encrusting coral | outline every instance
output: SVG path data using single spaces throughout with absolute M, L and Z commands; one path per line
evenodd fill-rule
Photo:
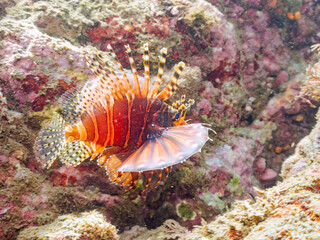
M 148 230 L 143 228 L 135 228 L 137 227 L 132 228 L 132 230 L 127 231 L 120 235 L 120 239 L 123 240 L 129 240 L 133 239 L 138 240 L 142 240 L 146 239 L 151 240 L 162 240 L 179 239 L 183 239 L 190 234 L 190 231 L 183 227 L 177 222 L 175 220 L 169 219 L 164 222 L 163 225 L 157 228 L 152 230 Z M 136 231 L 131 231 L 134 230 Z
M 79 213 L 81 214 L 71 214 L 59 216 L 55 221 L 49 224 L 43 226 L 37 227 L 31 227 L 22 231 L 19 235 L 17 239 L 20 240 L 35 240 L 39 239 L 43 240 L 58 239 L 71 239 L 75 240 L 80 239 L 94 239 L 115 240 L 119 239 L 116 228 L 110 223 L 106 222 L 104 216 L 100 213 L 94 210 L 94 211 Z
M 308 99 L 309 100 L 313 101 L 311 100 L 319 101 L 320 99 L 320 61 L 312 66 L 308 66 L 307 69 L 306 73 L 307 77 L 307 80 L 302 87 L 301 96 Z M 320 56 L 320 44 L 316 44 L 311 47 L 313 51 L 316 51 Z
M 237 239 L 278 239 L 282 238 L 291 239 L 316 239 L 320 238 L 320 212 L 318 207 L 320 200 L 319 192 L 320 188 L 320 129 L 320 110 L 317 115 L 318 122 L 312 131 L 310 135 L 306 137 L 297 145 L 295 154 L 289 158 L 284 162 L 281 175 L 285 179 L 275 187 L 262 191 L 258 190 L 259 195 L 253 200 L 238 201 L 234 203 L 232 209 L 209 224 L 205 223 L 195 229 L 186 239 L 196 239 L 206 235 L 210 239 L 224 239 L 228 238 Z

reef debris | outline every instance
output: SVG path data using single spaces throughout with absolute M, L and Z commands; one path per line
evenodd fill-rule
M 94 210 L 89 212 L 76 213 L 59 216 L 56 220 L 49 224 L 37 227 L 31 227 L 20 232 L 17 238 L 19 240 L 57 239 L 75 239 L 73 240 L 82 239 L 96 239 L 115 240 L 119 239 L 116 228 L 111 224 L 106 221 L 104 215 Z

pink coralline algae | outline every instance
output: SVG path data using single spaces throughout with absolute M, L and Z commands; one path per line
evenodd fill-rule
M 255 167 L 256 172 L 260 174 L 264 172 L 265 172 L 266 168 L 266 159 L 260 157 L 256 162 Z
M 224 172 L 232 175 L 241 176 L 239 183 L 239 188 L 243 187 L 248 191 L 252 191 L 253 183 L 250 176 L 253 176 L 253 165 L 256 157 L 261 153 L 262 147 L 260 144 L 254 142 L 253 140 L 239 137 L 234 137 L 231 145 L 226 144 L 222 146 L 213 148 L 206 157 L 206 163 L 211 167 L 211 171 L 218 172 Z M 215 191 L 211 193 L 216 193 Z
M 2 56 L 4 56 L 0 61 L 1 70 L 0 71 L 0 83 L 3 93 L 10 94 L 10 98 L 7 99 L 9 105 L 16 109 L 27 108 L 33 111 L 40 111 L 51 101 L 58 95 L 59 96 L 65 91 L 75 86 L 76 76 L 72 76 L 73 72 L 69 70 L 71 65 L 75 71 L 81 71 L 85 63 L 78 60 L 72 65 L 73 59 L 79 59 L 79 54 L 71 51 L 68 52 L 61 47 L 55 47 L 58 43 L 52 38 L 39 32 L 34 26 L 29 23 L 23 27 L 33 29 L 27 32 L 20 29 L 16 30 L 14 38 L 4 30 L 2 30 L 1 39 L 4 43 L 0 50 Z M 8 20 L 3 26 L 11 23 Z M 66 55 L 61 53 L 65 51 Z M 54 81 L 55 78 L 59 81 Z M 68 54 L 68 60 L 66 57 Z M 46 66 L 44 69 L 42 66 Z
M 119 20 L 119 16 L 112 16 L 105 20 L 107 25 L 108 23 L 108 27 L 95 27 L 89 30 L 88 34 L 92 42 L 96 44 L 100 44 L 100 42 L 102 46 L 107 46 L 107 44 L 111 44 L 113 47 L 115 43 L 117 47 L 126 44 L 130 44 L 132 45 L 136 40 L 135 35 L 137 30 L 134 25 L 129 25 L 131 24 L 127 23 L 123 26 L 119 26 L 118 24 Z M 114 40 L 116 39 L 120 41 L 118 41 Z M 121 42 L 121 44 L 118 43 Z
M 161 16 L 155 17 L 147 21 L 139 22 L 132 22 L 134 23 L 127 22 L 123 23 L 119 27 L 119 23 L 121 20 L 119 16 L 115 15 L 107 18 L 105 22 L 108 25 L 105 27 L 95 27 L 87 31 L 92 43 L 100 44 L 100 50 L 107 51 L 107 45 L 112 45 L 114 49 L 118 50 L 118 56 L 120 60 L 124 61 L 123 64 L 125 66 L 129 64 L 124 54 L 125 50 L 124 45 L 129 44 L 133 47 L 137 42 L 137 36 L 142 33 L 152 36 L 160 38 L 166 38 L 170 35 L 169 20 L 167 16 Z
M 269 168 L 266 168 L 264 172 L 259 176 L 259 180 L 265 182 L 269 181 L 273 181 L 275 178 L 276 180 L 277 174 L 278 176 L 277 172 L 276 172 L 273 170 Z
M 273 87 L 277 89 L 278 88 L 283 84 L 288 82 L 289 80 L 289 76 L 288 72 L 284 71 L 281 71 L 277 76 L 273 83 Z
M 266 27 L 270 22 L 268 14 L 264 13 L 258 14 L 258 11 L 254 10 L 250 10 L 246 12 L 247 16 L 246 20 L 241 24 L 244 30 L 243 35 L 243 40 L 242 49 L 246 59 L 246 67 L 244 70 L 245 75 L 243 80 L 246 88 L 249 89 L 255 87 L 256 81 L 257 78 L 264 79 L 270 75 L 279 73 L 281 69 L 285 69 L 287 66 L 287 61 L 289 57 L 281 37 L 279 29 L 275 26 L 271 28 Z M 249 21 L 255 24 L 247 24 Z M 261 58 L 256 56 L 264 56 Z
M 197 108 L 200 109 L 201 113 L 201 114 L 208 115 L 209 115 L 210 111 L 212 110 L 212 106 L 209 100 L 205 99 L 201 100 L 201 101 L 197 103 Z
M 47 88 L 48 81 L 48 77 L 40 72 L 39 74 L 35 75 L 30 75 L 32 74 L 27 75 L 24 79 L 17 78 L 14 83 L 8 86 L 3 86 L 4 91 L 13 93 L 14 101 L 15 99 L 15 104 L 19 104 L 16 107 L 22 108 L 29 105 L 31 106 L 32 111 L 41 111 L 49 101 L 52 101 L 55 97 L 60 95 L 67 90 L 73 87 L 75 87 L 75 83 L 73 82 L 70 84 L 65 83 L 64 80 L 59 80 L 58 85 L 54 88 Z

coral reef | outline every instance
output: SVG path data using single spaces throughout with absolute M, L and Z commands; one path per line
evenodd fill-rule
M 306 71 L 307 79 L 304 83 L 302 87 L 301 93 L 301 97 L 306 98 L 313 107 L 314 105 L 309 101 L 316 100 L 314 101 L 319 101 L 320 97 L 320 62 L 317 63 L 311 66 L 308 66 Z M 316 51 L 320 56 L 320 44 L 317 44 L 312 46 L 312 50 Z
M 105 221 L 104 216 L 96 211 L 89 212 L 85 212 L 78 214 L 71 214 L 59 216 L 55 221 L 49 224 L 39 227 L 31 227 L 19 233 L 18 240 L 39 239 L 97 239 L 114 240 L 119 239 L 116 228 L 111 224 Z
M 54 99 L 65 91 L 76 86 L 75 81 L 88 78 L 88 71 L 84 69 L 86 63 L 81 60 L 81 50 L 66 42 L 48 36 L 42 33 L 30 22 L 26 20 L 18 22 L 10 19 L 3 19 L 0 29 L 2 42 L 1 53 L 3 57 L 0 61 L 0 74 L 1 80 L 0 85 L 3 92 L 10 95 L 10 99 L 6 99 L 11 110 L 39 111 L 43 110 L 46 104 Z
M 68 187 L 61 186 L 57 184 L 57 179 L 51 180 L 53 172 L 48 180 L 46 175 L 40 173 L 38 164 L 34 162 L 33 158 L 28 157 L 27 152 L 24 148 L 20 148 L 24 150 L 17 150 L 11 153 L 9 157 L 2 155 L 0 157 L 0 169 L 1 183 L 0 197 L 1 201 L 0 216 L 1 221 L 0 228 L 0 237 L 7 239 L 15 239 L 15 235 L 19 232 L 20 229 L 36 225 L 42 225 L 52 221 L 60 215 L 74 211 L 83 211 L 93 209 L 98 209 L 104 212 L 106 208 L 114 205 L 118 198 L 101 192 L 94 187 L 90 187 L 89 183 L 94 181 L 93 176 L 97 178 L 97 172 L 92 176 L 86 167 L 86 176 L 80 181 L 88 181 L 84 183 L 87 187 L 85 192 L 78 182 Z M 101 174 L 102 180 L 97 182 L 103 183 L 103 171 Z M 18 143 L 10 143 L 13 145 Z M 76 174 L 75 170 L 72 174 Z
M 157 228 L 152 230 L 148 230 L 143 228 L 137 228 L 135 227 L 130 230 L 125 232 L 120 235 L 120 239 L 125 240 L 129 240 L 133 239 L 140 240 L 146 239 L 155 240 L 161 240 L 178 239 L 182 239 L 190 233 L 187 229 L 179 225 L 179 223 L 171 219 L 164 222 L 163 225 Z
M 257 235 L 283 238 L 290 236 L 317 238 L 317 232 L 307 233 L 311 228 L 317 228 L 317 180 L 318 159 L 316 134 L 319 124 L 314 128 L 313 132 L 296 147 L 299 141 L 310 132 L 316 121 L 314 117 L 319 101 L 319 63 L 313 64 L 319 46 L 315 45 L 312 53 L 310 46 L 320 42 L 320 34 L 316 27 L 319 21 L 320 9 L 315 1 L 264 0 L 222 1 L 212 0 L 124 1 L 94 0 L 69 1 L 3 0 L 0 5 L 0 226 L 0 238 L 15 239 L 20 234 L 33 231 L 31 227 L 45 225 L 64 214 L 97 210 L 123 233 L 123 239 L 168 239 L 176 237 L 195 239 L 205 236 L 213 239 L 218 236 L 236 239 L 247 238 L 255 239 Z M 212 143 L 207 144 L 202 152 L 179 166 L 173 168 L 166 182 L 161 182 L 159 187 L 143 193 L 139 187 L 134 191 L 126 193 L 118 187 L 111 185 L 103 170 L 94 163 L 87 162 L 77 167 L 62 166 L 57 162 L 51 170 L 45 170 L 36 162 L 32 151 L 34 141 L 43 121 L 52 117 L 52 112 L 59 109 L 58 100 L 68 89 L 80 86 L 93 77 L 83 58 L 83 50 L 91 51 L 94 46 L 107 58 L 106 45 L 111 43 L 124 67 L 129 63 L 124 52 L 124 44 L 131 44 L 139 74 L 143 74 L 142 46 L 146 41 L 150 47 L 150 68 L 152 76 L 156 74 L 158 50 L 166 46 L 168 50 L 164 85 L 171 79 L 174 64 L 183 60 L 187 65 L 180 79 L 180 86 L 170 102 L 179 100 L 182 94 L 196 101 L 187 117 L 194 122 L 204 122 L 212 125 L 217 134 L 211 133 Z M 265 191 L 255 190 L 254 186 L 261 188 L 272 186 L 283 178 L 283 182 Z M 306 232 L 297 233 L 295 229 L 300 229 L 303 218 Z M 216 217 L 230 208 L 234 200 L 233 209 L 222 216 Z M 286 160 L 281 171 L 282 162 L 296 150 L 296 154 Z M 278 224 L 271 229 L 271 223 Z M 250 200 L 239 201 L 242 197 Z
M 276 186 L 264 191 L 258 191 L 259 194 L 254 201 L 250 200 L 235 202 L 232 209 L 222 216 L 220 216 L 214 221 L 208 224 L 204 223 L 202 226 L 195 228 L 193 232 L 187 237 L 190 239 L 196 239 L 206 235 L 210 239 L 219 239 L 228 236 L 234 239 L 284 239 L 288 238 L 305 239 L 316 239 L 320 237 L 319 228 L 319 212 L 318 208 L 319 200 L 319 168 L 320 164 L 319 145 L 320 120 L 309 135 L 299 142 L 296 148 L 295 154 L 290 157 L 284 162 L 281 174 L 284 180 Z M 316 118 L 320 119 L 320 112 L 319 111 Z

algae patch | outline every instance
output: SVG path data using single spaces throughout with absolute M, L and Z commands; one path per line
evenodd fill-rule
M 178 204 L 177 204 L 176 208 L 178 216 L 182 218 L 184 221 L 189 220 L 194 220 L 196 216 L 196 214 L 192 209 L 191 205 L 185 201 L 182 201 Z

